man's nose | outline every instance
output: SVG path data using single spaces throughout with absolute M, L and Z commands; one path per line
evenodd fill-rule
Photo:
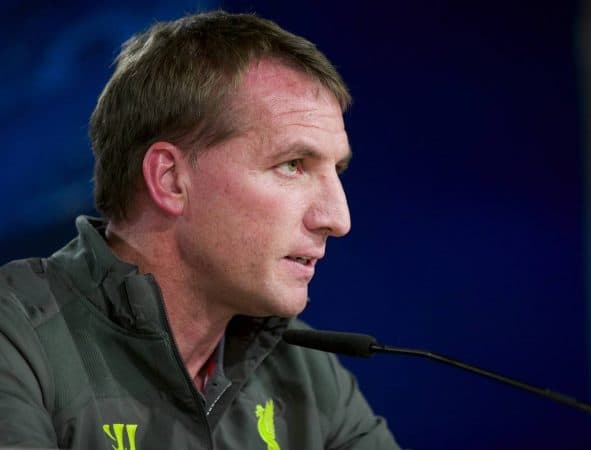
M 346 197 L 340 178 L 337 173 L 320 177 L 318 187 L 312 198 L 311 205 L 306 215 L 305 222 L 305 226 L 312 231 L 322 232 L 329 236 L 339 237 L 347 234 L 351 227 L 350 215 Z

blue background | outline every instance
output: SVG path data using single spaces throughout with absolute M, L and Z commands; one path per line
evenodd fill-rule
M 0 6 L 3 19 L 0 82 L 1 182 L 0 262 L 19 257 L 49 254 L 74 236 L 73 218 L 80 213 L 92 213 L 92 157 L 86 134 L 87 121 L 97 97 L 110 74 L 110 64 L 123 40 L 157 20 L 174 18 L 186 12 L 220 6 L 234 12 L 256 12 L 317 43 L 341 71 L 354 96 L 354 105 L 345 117 L 355 158 L 344 179 L 354 222 L 349 237 L 331 242 L 311 287 L 312 302 L 303 317 L 316 327 L 366 332 L 388 344 L 429 349 L 581 398 L 589 399 L 589 327 L 585 276 L 586 214 L 581 77 L 577 67 L 576 26 L 580 6 L 574 2 L 473 2 L 422 0 L 410 2 L 284 2 L 106 1 L 99 3 L 4 1 Z M 403 447 L 415 449 L 591 449 L 591 416 L 436 363 L 402 357 L 377 356 L 369 360 L 341 359 L 353 370 L 376 412 L 385 416 Z

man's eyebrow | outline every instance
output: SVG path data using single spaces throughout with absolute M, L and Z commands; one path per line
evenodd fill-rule
M 284 149 L 272 154 L 271 157 L 274 159 L 282 161 L 282 160 L 297 159 L 303 158 L 318 159 L 322 158 L 321 152 L 302 144 L 294 144 L 296 145 L 291 145 Z
M 349 144 L 347 153 L 345 157 L 340 160 L 337 164 L 337 170 L 339 174 L 343 173 L 348 167 L 351 161 L 353 154 L 351 148 Z

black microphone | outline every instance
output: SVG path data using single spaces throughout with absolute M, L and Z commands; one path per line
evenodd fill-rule
M 378 344 L 377 340 L 372 336 L 361 334 L 329 331 L 303 330 L 290 329 L 285 331 L 283 338 L 287 343 L 295 345 L 323 351 L 351 356 L 370 357 L 374 352 L 370 346 Z
M 378 343 L 374 337 L 362 334 L 330 331 L 308 330 L 291 329 L 284 332 L 283 339 L 290 344 L 328 352 L 354 356 L 370 357 L 375 353 L 392 353 L 425 358 L 455 367 L 530 392 L 585 412 L 591 414 L 591 404 L 560 393 L 519 381 L 515 379 L 456 360 L 439 354 L 424 350 L 386 346 Z

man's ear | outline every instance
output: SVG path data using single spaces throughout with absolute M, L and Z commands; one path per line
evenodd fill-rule
M 159 141 L 151 145 L 144 156 L 142 169 L 146 187 L 150 197 L 156 206 L 166 213 L 175 216 L 179 216 L 183 213 L 186 202 L 186 187 L 184 183 L 184 171 L 188 163 L 183 152 L 176 146 L 168 142 Z

